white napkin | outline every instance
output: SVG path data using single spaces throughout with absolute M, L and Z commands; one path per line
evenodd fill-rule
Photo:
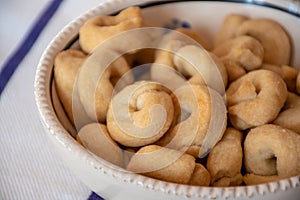
M 0 99 L 0 199 L 24 200 L 47 199 L 70 199 L 74 200 L 78 199 L 83 200 L 87 199 L 91 193 L 90 189 L 88 188 L 75 177 L 64 164 L 53 148 L 42 126 L 34 99 L 33 85 L 36 67 L 43 51 L 52 39 L 64 26 L 75 18 L 89 9 L 105 1 L 103 0 L 86 0 L 82 1 L 68 0 L 64 0 L 60 5 L 37 39 L 28 53 L 19 65 L 1 94 Z M 33 0 L 29 1 L 19 0 L 1 1 L 0 12 L 0 69 L 16 51 L 24 40 L 28 32 L 39 19 L 45 10 L 53 1 L 49 0 Z

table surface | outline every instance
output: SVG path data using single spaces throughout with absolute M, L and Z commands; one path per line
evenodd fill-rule
M 57 155 L 42 126 L 34 98 L 33 85 L 36 67 L 43 51 L 54 36 L 66 25 L 72 20 L 89 9 L 105 1 L 103 0 L 86 0 L 82 1 L 66 0 L 62 1 L 52 0 L 1 0 L 0 13 L 0 69 L 5 67 L 10 57 L 15 54 L 22 44 L 29 32 L 33 27 L 47 7 L 55 1 L 60 3 L 59 7 L 41 32 L 29 51 L 20 63 L 5 87 L 0 97 L 0 199 L 7 199 L 11 200 L 58 199 L 83 200 L 87 199 L 92 192 L 72 174 Z
M 43 51 L 54 36 L 66 25 L 75 18 L 89 9 L 107 0 L 86 0 L 82 1 L 68 0 L 1 0 L 0 13 L 0 71 L 4 68 L 11 58 L 21 46 L 29 32 L 48 6 L 55 1 L 60 3 L 58 8 L 32 45 L 30 49 L 18 65 L 0 96 L 0 199 L 20 199 L 24 200 L 28 199 L 32 200 L 37 199 L 69 199 L 73 200 L 80 199 L 87 199 L 92 192 L 70 172 L 57 155 L 46 135 L 41 123 L 34 98 L 33 85 L 36 67 Z M 280 3 L 285 2 L 281 0 L 275 2 Z

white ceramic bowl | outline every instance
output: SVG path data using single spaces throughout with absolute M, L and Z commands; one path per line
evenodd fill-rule
M 293 56 L 292 65 L 296 67 L 300 68 L 300 57 L 295 55 L 300 53 L 300 38 L 299 34 L 300 20 L 299 15 L 295 14 L 291 14 L 283 10 L 284 4 L 280 4 L 278 9 L 271 7 L 269 3 L 265 7 L 263 1 L 258 1 L 260 5 L 242 3 L 203 1 L 180 2 L 176 1 L 168 2 L 164 1 L 124 0 L 113 0 L 92 9 L 67 25 L 52 41 L 44 52 L 41 58 L 37 69 L 35 83 L 35 92 L 36 100 L 45 129 L 47 134 L 52 141 L 60 156 L 76 176 L 95 192 L 106 199 L 185 199 L 230 199 L 234 198 L 239 199 L 297 199 L 300 195 L 300 176 L 293 177 L 276 182 L 251 186 L 229 187 L 220 188 L 216 187 L 202 187 L 183 185 L 161 181 L 135 174 L 119 169 L 101 158 L 97 158 L 92 154 L 77 143 L 69 133 L 73 131 L 65 117 L 62 109 L 57 101 L 55 92 L 52 86 L 53 73 L 53 61 L 56 54 L 69 45 L 76 39 L 79 29 L 84 22 L 90 18 L 99 15 L 105 15 L 115 13 L 129 6 L 138 5 L 143 7 L 142 13 L 146 23 L 156 26 L 179 26 L 188 24 L 202 35 L 207 41 L 211 42 L 213 34 L 219 29 L 223 19 L 228 13 L 239 13 L 254 18 L 271 18 L 279 22 L 288 32 L 293 43 Z

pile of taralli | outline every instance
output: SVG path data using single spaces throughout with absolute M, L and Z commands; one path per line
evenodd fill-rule
M 54 62 L 54 75 L 55 87 L 60 101 L 69 120 L 78 131 L 72 135 L 79 143 L 98 156 L 118 166 L 149 177 L 176 183 L 203 186 L 234 186 L 260 184 L 300 175 L 300 76 L 298 71 L 290 65 L 292 46 L 288 34 L 279 23 L 268 19 L 251 19 L 241 15 L 231 14 L 225 18 L 211 45 L 204 41 L 199 34 L 191 29 L 179 28 L 174 31 L 189 37 L 204 48 L 188 43 L 172 36 L 173 32 L 164 34 L 163 44 L 169 51 L 158 49 L 143 49 L 120 56 L 103 73 L 100 79 L 94 75 L 101 65 L 83 69 L 81 67 L 100 43 L 122 32 L 148 26 L 143 23 L 140 7 L 129 7 L 115 16 L 99 16 L 89 20 L 79 29 L 79 45 L 58 53 Z M 171 89 L 161 82 L 150 79 L 136 81 L 130 71 L 135 67 L 146 63 L 162 64 L 179 73 L 186 79 L 185 84 L 175 90 Z M 219 135 L 207 150 L 205 148 L 208 131 L 220 131 Z M 115 94 L 113 88 L 125 73 L 128 84 Z M 169 79 L 173 75 L 150 70 L 150 76 Z M 223 89 L 215 85 L 217 74 L 213 69 L 211 60 L 217 69 Z M 200 65 L 204 78 L 192 67 L 191 63 Z M 80 110 L 79 118 L 84 118 L 78 126 L 74 112 Z M 184 62 L 178 54 L 187 58 L 189 62 Z M 74 100 L 81 109 L 74 106 Z M 221 120 L 214 122 L 216 116 Z

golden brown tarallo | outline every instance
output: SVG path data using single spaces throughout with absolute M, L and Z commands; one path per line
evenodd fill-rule
M 237 36 L 246 35 L 252 36 L 259 41 L 262 45 L 264 49 L 264 63 L 278 65 L 289 65 L 290 61 L 291 53 L 291 45 L 290 40 L 288 35 L 280 24 L 273 20 L 267 19 L 252 19 L 243 22 L 239 27 L 237 31 Z
M 64 107 L 66 113 L 71 122 L 74 124 L 73 107 L 72 109 L 73 99 L 73 93 L 76 80 L 78 72 L 86 58 L 86 54 L 79 50 L 76 50 L 71 49 L 60 52 L 56 57 L 54 63 L 54 77 L 56 89 L 61 102 Z
M 287 128 L 296 132 L 299 134 L 300 134 L 300 96 L 294 93 L 289 92 L 288 95 L 287 99 L 283 108 L 273 123 L 281 126 L 282 127 Z
M 244 177 L 244 180 L 247 185 L 250 185 L 264 183 L 272 181 L 277 181 L 281 179 L 297 175 L 299 175 L 300 171 L 300 135 L 288 129 L 283 128 L 279 126 L 269 124 L 265 125 L 259 126 L 251 130 L 247 135 L 244 144 L 244 162 L 247 173 Z
M 245 16 L 237 14 L 228 14 L 223 21 L 222 25 L 217 33 L 215 34 L 214 39 L 214 48 L 215 48 L 220 45 L 224 42 L 228 40 L 232 39 L 236 37 L 236 33 L 241 24 L 245 21 L 249 19 Z
M 248 72 L 254 70 L 258 68 L 262 65 L 264 56 L 264 51 L 263 47 L 260 42 L 252 37 L 248 36 L 240 36 L 225 41 L 221 44 L 215 47 L 213 51 L 214 54 L 221 58 L 227 71 L 229 82 L 231 82 L 237 79 Z
M 243 130 L 272 122 L 277 116 L 284 104 L 286 100 L 287 96 L 287 88 L 285 83 L 281 77 L 274 72 L 267 70 L 255 70 L 250 72 L 233 82 L 229 87 L 226 92 L 226 96 L 228 108 L 229 117 L 231 122 L 234 127 L 240 130 Z
M 147 145 L 149 146 L 142 147 L 131 159 L 127 167 L 128 170 L 142 174 L 151 177 L 166 181 L 183 184 L 189 184 L 203 186 L 208 186 L 210 182 L 210 176 L 204 166 L 195 162 L 195 158 L 189 154 L 185 154 L 181 152 L 176 150 L 170 149 L 156 145 Z
M 140 8 L 136 7 L 131 7 L 124 10 L 115 16 L 100 16 L 90 19 L 80 28 L 79 33 L 79 42 L 81 47 L 86 53 L 90 53 L 101 43 L 107 39 L 117 34 L 130 29 L 138 28 L 142 26 L 142 20 Z
M 118 166 L 123 167 L 123 155 L 122 150 L 117 144 L 110 136 L 105 125 L 103 124 L 95 123 L 91 123 L 81 128 L 77 136 L 77 140 L 80 141 L 82 145 L 95 154 L 100 157 Z M 101 144 L 98 143 L 101 142 Z
M 210 173 L 212 178 L 211 183 L 214 186 L 236 186 L 241 185 L 243 181 L 243 177 L 241 173 L 241 169 L 243 160 L 243 156 L 242 141 L 243 136 L 241 132 L 233 128 L 227 128 L 222 138 L 211 151 L 208 157 L 207 164 L 207 168 Z
M 114 96 L 110 104 L 107 115 L 107 126 L 112 138 L 121 144 L 130 147 L 137 147 L 147 145 L 155 142 L 161 138 L 167 131 L 170 127 L 173 121 L 175 112 L 174 111 L 174 104 L 173 99 L 171 96 L 172 92 L 162 85 L 156 82 L 146 81 L 140 81 L 126 87 Z

